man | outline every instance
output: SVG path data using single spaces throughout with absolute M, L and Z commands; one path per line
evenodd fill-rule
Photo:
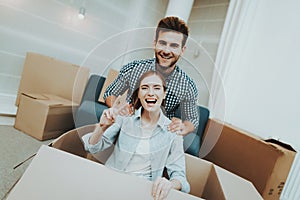
M 121 95 L 128 90 L 127 97 L 127 102 L 131 102 L 130 98 L 136 87 L 137 81 L 144 72 L 151 70 L 157 70 L 163 75 L 166 81 L 167 87 L 166 104 L 165 108 L 166 114 L 172 121 L 168 128 L 170 131 L 175 132 L 180 135 L 186 135 L 189 133 L 194 131 L 198 126 L 199 115 L 196 104 L 198 94 L 196 85 L 192 79 L 175 64 L 183 54 L 187 46 L 185 46 L 188 36 L 188 28 L 184 21 L 176 17 L 166 17 L 161 19 L 156 29 L 156 34 L 154 42 L 154 46 L 155 58 L 143 60 L 134 61 L 122 67 L 118 76 L 105 91 L 104 96 L 105 102 L 109 108 L 120 103 L 115 101 L 119 95 Z M 131 113 L 130 104 L 122 105 L 118 105 L 118 114 L 127 115 Z M 175 111 L 180 105 L 181 109 L 181 119 L 175 117 Z M 105 114 L 109 117 L 113 117 L 114 115 L 112 110 L 108 110 Z

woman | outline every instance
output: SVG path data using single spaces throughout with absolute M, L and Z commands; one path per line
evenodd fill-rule
M 93 132 L 86 135 L 82 138 L 84 142 L 85 148 L 88 152 L 95 153 L 101 151 L 111 146 L 117 140 L 112 154 L 107 161 L 105 165 L 111 168 L 124 173 L 131 174 L 145 178 L 149 180 L 154 181 L 152 191 L 153 199 L 165 199 L 171 188 L 183 191 L 188 193 L 190 189 L 189 184 L 186 179 L 185 168 L 185 158 L 183 148 L 183 137 L 167 131 L 170 120 L 164 115 L 161 107 L 165 105 L 166 85 L 162 75 L 155 71 L 148 71 L 142 75 L 138 83 L 138 87 L 132 96 L 133 104 L 135 111 L 132 116 L 117 116 L 111 119 L 104 116 L 108 111 L 103 112 L 100 120 L 100 124 Z M 162 177 L 164 168 L 167 169 L 169 180 Z

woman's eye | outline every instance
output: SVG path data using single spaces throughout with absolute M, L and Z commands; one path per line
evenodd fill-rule
M 161 41 L 160 39 L 159 44 L 163 46 L 167 44 L 166 43 L 165 41 Z

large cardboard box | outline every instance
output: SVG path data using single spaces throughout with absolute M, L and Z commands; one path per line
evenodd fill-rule
M 279 199 L 295 156 L 296 152 L 291 146 L 276 140 L 272 139 L 265 140 L 262 138 L 223 122 L 214 119 L 210 119 L 207 126 L 202 146 L 200 150 L 200 156 L 209 161 L 252 182 L 265 200 L 274 200 Z
M 85 159 L 79 157 L 44 145 L 40 149 L 19 181 L 10 193 L 7 200 L 18 200 L 22 199 L 39 200 L 75 200 L 94 199 L 117 200 L 123 199 L 152 200 L 151 191 L 151 182 L 144 179 L 116 172 L 108 168 L 101 164 Z M 177 200 L 183 200 L 181 199 L 191 200 L 200 199 L 193 196 L 174 190 L 170 192 L 168 199 Z
M 16 106 L 19 106 L 20 98 L 22 93 L 51 94 L 56 95 L 74 102 L 78 104 L 80 103 L 86 85 L 89 77 L 89 68 L 83 67 L 40 54 L 29 52 L 26 55 L 19 87 L 18 94 L 16 100 Z
M 134 199 L 153 200 L 151 193 L 152 183 L 142 178 L 117 172 L 108 168 L 101 164 L 54 148 L 43 145 L 40 149 L 19 181 L 12 190 L 8 196 L 7 200 L 31 199 L 32 200 L 54 200 L 63 200 L 102 199 L 116 200 L 123 199 Z M 221 200 L 226 199 L 235 200 L 246 199 L 251 200 L 262 199 L 251 183 L 225 170 L 215 166 L 211 163 L 192 156 L 187 156 L 187 171 L 194 174 L 188 174 L 188 178 L 192 187 L 192 193 L 188 194 L 175 190 L 171 190 L 167 199 L 174 200 L 193 200 L 206 198 L 212 200 Z M 197 197 L 200 194 L 203 198 Z
M 215 199 L 222 200 L 238 200 L 243 199 L 248 200 L 262 199 L 262 198 L 251 182 L 244 179 L 232 173 L 217 166 L 212 163 L 196 157 L 186 154 L 186 165 L 187 177 L 191 186 L 191 190 L 190 194 L 199 198 L 215 200 Z M 89 125 L 71 130 L 62 135 L 51 143 L 50 146 L 75 155 L 95 161 L 99 163 L 104 163 L 110 155 L 113 149 L 113 148 L 108 149 L 100 153 L 91 155 L 85 151 L 81 139 L 83 135 L 94 130 L 95 125 Z M 149 187 L 147 190 L 137 191 L 137 195 L 134 199 L 144 199 L 146 198 L 138 198 L 140 194 L 149 191 Z M 178 196 L 182 199 L 193 199 L 191 196 Z M 127 188 L 135 187 L 135 184 L 129 183 Z M 177 199 L 177 197 L 171 197 L 168 199 Z M 119 188 L 115 188 L 116 191 L 122 190 Z M 147 199 L 151 199 L 150 195 Z M 132 200 L 129 195 L 128 198 Z M 82 171 L 86 171 L 83 168 Z M 123 199 L 126 199 L 125 195 Z M 112 199 L 111 197 L 106 199 Z
M 47 94 L 31 94 L 23 93 L 20 98 L 20 102 L 18 108 L 14 127 L 19 130 L 39 140 L 45 140 L 57 137 L 63 133 L 74 128 L 73 111 L 78 105 L 69 100 L 59 97 L 55 95 Z

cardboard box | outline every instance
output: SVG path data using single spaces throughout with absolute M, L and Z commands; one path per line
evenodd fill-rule
M 123 199 L 154 199 L 151 195 L 152 182 L 142 178 L 117 172 L 108 168 L 103 165 L 60 150 L 43 145 L 40 149 L 23 175 L 8 196 L 7 200 L 34 199 L 54 200 L 53 199 L 61 200 L 104 199 L 116 200 Z M 175 190 L 171 190 L 167 199 L 174 200 L 186 200 L 203 199 L 194 195 L 203 195 L 208 199 L 215 199 L 220 200 L 225 199 L 236 200 L 247 199 L 251 200 L 262 199 L 251 183 L 225 170 L 215 166 L 211 163 L 192 156 L 187 155 L 187 167 L 188 173 L 192 173 L 188 177 L 192 187 L 192 195 Z
M 27 52 L 19 87 L 18 94 L 16 100 L 16 106 L 18 106 L 20 101 L 20 97 L 22 93 L 48 94 L 52 94 L 74 102 L 78 104 L 80 103 L 83 94 L 89 77 L 89 69 L 85 67 L 81 67 L 67 62 L 62 61 L 43 55 L 35 53 Z
M 214 119 L 210 119 L 207 126 L 203 143 L 200 150 L 200 156 L 209 161 L 252 182 L 265 200 L 274 200 L 279 199 L 288 175 L 296 153 L 294 149 L 289 145 L 283 143 L 272 139 L 266 140 L 233 126 Z
M 21 95 L 21 96 L 14 127 L 19 130 L 37 139 L 41 140 L 45 140 L 58 137 L 58 136 L 67 131 L 74 128 L 73 109 L 77 108 L 79 104 L 75 104 L 71 101 L 54 95 L 48 94 L 29 94 L 25 93 Z
M 43 145 L 40 149 L 19 181 L 10 193 L 7 200 L 18 200 L 22 199 L 39 200 L 72 200 L 95 199 L 107 199 L 111 200 L 130 199 L 154 200 L 151 194 L 152 183 L 142 178 L 130 175 L 119 173 L 108 168 L 103 165 L 50 147 Z M 199 198 L 178 191 L 172 190 L 169 195 L 169 199 L 176 200 L 180 200 L 184 199 L 189 200 L 195 200 Z
M 262 199 L 262 198 L 251 182 L 246 180 L 211 163 L 202 159 L 186 154 L 186 164 L 187 178 L 191 186 L 191 190 L 190 194 L 196 197 L 207 199 L 216 200 L 214 199 L 223 200 L 227 199 L 230 200 L 242 200 L 250 199 L 248 200 Z M 62 135 L 51 143 L 50 146 L 84 158 L 87 158 L 100 163 L 104 163 L 110 155 L 113 149 L 113 147 L 97 154 L 90 154 L 85 151 L 81 139 L 84 134 L 94 131 L 95 125 L 88 125 L 86 126 L 71 130 Z M 137 191 L 137 195 L 144 194 L 146 190 Z M 135 187 L 135 183 L 129 183 L 128 187 Z M 184 198 L 180 196 L 183 199 L 189 199 L 193 197 L 188 196 Z M 146 199 L 137 197 L 133 199 Z M 118 192 L 121 188 L 116 188 Z M 170 198 L 168 199 L 175 199 L 175 197 Z M 83 168 L 82 171 L 86 171 Z M 129 200 L 131 199 L 128 195 Z M 147 198 L 151 199 L 150 196 Z
M 153 200 L 151 194 L 152 182 L 143 178 L 117 172 L 108 168 L 103 165 L 60 150 L 43 145 L 40 149 L 23 175 L 7 197 L 7 200 L 13 200 L 26 199 L 37 200 L 41 199 L 46 200 L 60 200 L 104 199 L 116 200 L 123 199 L 134 199 Z M 215 166 L 213 164 L 195 157 L 187 155 L 187 169 L 192 175 L 188 175 L 192 188 L 192 192 L 204 196 L 209 200 L 221 200 L 225 199 L 236 200 L 242 200 L 240 199 L 251 200 L 262 199 L 251 183 L 225 170 Z M 188 194 L 175 190 L 171 190 L 167 198 L 171 200 L 190 200 L 203 199 L 194 195 Z

